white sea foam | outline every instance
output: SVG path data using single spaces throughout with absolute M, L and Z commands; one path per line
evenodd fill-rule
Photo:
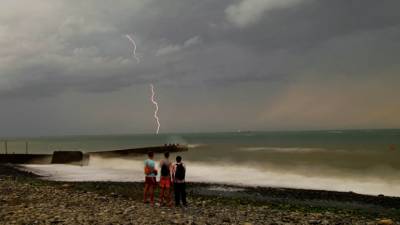
M 333 131 L 328 131 L 328 133 L 337 134 L 341 134 L 345 132 L 338 130 L 331 130 Z
M 246 189 L 242 188 L 229 187 L 217 186 L 212 186 L 208 188 L 209 190 L 214 191 L 229 192 L 236 192 L 243 191 Z
M 377 195 L 382 194 L 392 196 L 400 196 L 400 181 L 389 181 L 375 177 L 371 178 L 347 177 L 330 177 L 321 175 L 286 173 L 270 170 L 268 171 L 257 168 L 248 167 L 244 165 L 239 166 L 230 164 L 210 164 L 190 162 L 186 162 L 187 170 L 187 180 L 194 182 L 203 182 L 253 186 L 286 187 L 292 188 L 317 189 L 339 191 L 352 191 L 357 193 Z M 91 161 L 89 166 L 57 165 L 25 165 L 24 168 L 37 174 L 45 176 L 45 179 L 61 181 L 143 181 L 143 161 L 139 160 L 105 159 L 98 158 Z
M 321 152 L 326 151 L 325 149 L 321 148 L 313 148 L 295 147 L 243 147 L 245 148 L 240 148 L 240 150 L 245 151 L 263 151 L 280 152 L 301 153 L 301 152 L 305 153 L 310 152 Z
M 206 146 L 207 145 L 199 143 L 195 143 L 193 144 L 189 144 L 187 145 L 189 149 L 193 149 Z

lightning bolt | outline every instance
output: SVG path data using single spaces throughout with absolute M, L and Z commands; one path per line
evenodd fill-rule
M 133 55 L 137 62 L 138 63 L 140 63 L 140 58 L 136 55 L 136 51 L 137 47 L 136 43 L 133 38 L 129 35 L 128 34 L 124 36 L 132 43 L 133 47 Z
M 156 121 L 157 125 L 156 134 L 158 134 L 159 133 L 160 125 L 158 114 L 158 110 L 159 110 L 158 104 L 155 100 L 154 98 L 155 96 L 154 88 L 153 84 L 150 84 L 151 93 L 152 93 L 151 97 L 151 101 L 155 106 L 154 117 Z
M 150 84 L 151 92 L 151 101 L 155 106 L 154 117 L 156 121 L 157 125 L 156 134 L 158 134 L 159 133 L 160 125 L 158 114 L 158 110 L 159 110 L 158 104 L 155 100 L 154 84 Z M 124 36 L 130 41 L 133 46 L 133 55 L 137 62 L 138 63 L 140 63 L 140 58 L 136 55 L 136 51 L 137 47 L 135 40 L 129 35 L 128 34 Z

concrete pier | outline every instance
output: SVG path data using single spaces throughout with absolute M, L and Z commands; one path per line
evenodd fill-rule
M 169 145 L 148 147 L 128 149 L 116 150 L 102 151 L 90 152 L 84 153 L 80 151 L 54 151 L 53 154 L 0 154 L 0 163 L 23 164 L 70 164 L 87 165 L 89 160 L 91 156 L 97 156 L 107 158 L 111 158 L 116 157 L 120 158 L 133 156 L 137 156 L 145 154 L 150 151 L 155 153 L 174 152 L 179 152 L 188 151 L 188 147 L 183 145 Z

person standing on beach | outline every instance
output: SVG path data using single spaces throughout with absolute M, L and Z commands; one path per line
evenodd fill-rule
M 177 155 L 176 160 L 176 164 L 173 166 L 172 175 L 174 183 L 175 204 L 177 208 L 178 207 L 180 206 L 180 201 L 182 201 L 183 206 L 187 207 L 186 196 L 186 185 L 185 180 L 186 168 L 183 162 L 182 161 L 182 157 Z
M 167 204 L 170 205 L 172 204 L 171 197 L 170 186 L 171 188 L 171 175 L 172 165 L 170 161 L 169 160 L 169 152 L 165 152 L 164 154 L 165 158 L 160 161 L 160 170 L 161 172 L 159 185 L 160 183 L 160 206 L 164 205 L 163 204 L 164 198 L 165 198 Z
M 150 197 L 150 201 L 153 206 L 154 206 L 154 188 L 156 185 L 156 181 L 157 171 L 155 167 L 155 163 L 153 159 L 154 157 L 154 153 L 152 152 L 148 152 L 148 160 L 147 158 L 144 162 L 145 184 L 144 189 L 144 203 L 148 203 L 147 198 L 149 193 Z

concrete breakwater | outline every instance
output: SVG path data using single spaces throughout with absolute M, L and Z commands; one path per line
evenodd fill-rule
M 52 160 L 52 155 L 48 154 L 0 154 L 0 163 L 3 164 L 7 163 L 16 164 L 30 164 L 28 163 L 35 164 L 50 164 Z
M 90 152 L 84 153 L 80 151 L 54 151 L 53 154 L 0 154 L 0 164 L 8 163 L 15 164 L 68 164 L 87 165 L 89 160 L 91 156 L 95 156 L 107 158 L 136 156 L 145 154 L 150 151 L 155 153 L 172 152 L 179 152 L 188 151 L 188 147 L 181 145 L 165 145 L 163 146 L 158 146 L 138 148 L 117 150 L 103 151 Z
M 170 145 L 156 146 L 139 148 L 127 149 L 120 150 L 104 151 L 99 151 L 87 153 L 92 156 L 111 157 L 116 157 L 134 155 L 140 155 L 147 154 L 147 152 L 151 151 L 155 153 L 174 152 L 181 152 L 188 151 L 188 147 L 185 145 L 174 144 Z

